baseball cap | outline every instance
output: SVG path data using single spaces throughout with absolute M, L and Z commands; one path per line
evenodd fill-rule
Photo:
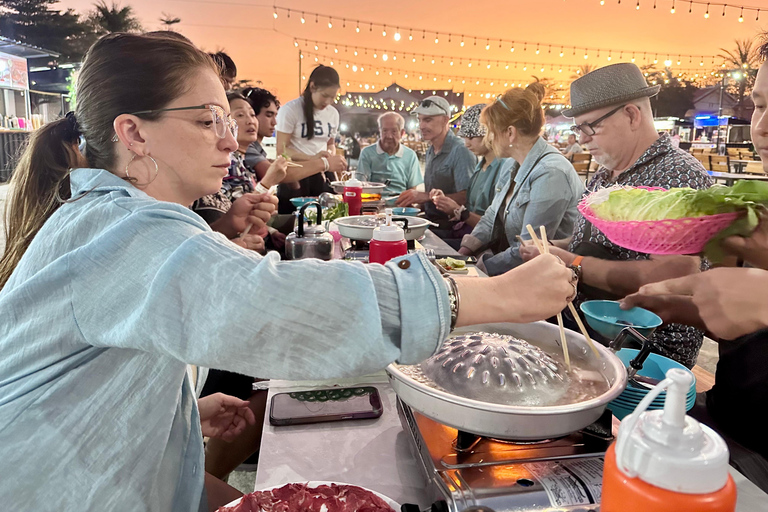
M 451 113 L 450 105 L 445 98 L 438 96 L 430 96 L 420 102 L 419 106 L 411 111 L 411 115 L 418 115 L 418 114 L 434 116 L 435 115 L 442 115 L 450 117 Z

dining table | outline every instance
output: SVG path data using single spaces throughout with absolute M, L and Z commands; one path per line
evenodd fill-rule
M 342 483 L 359 486 L 382 494 L 402 505 L 408 503 L 417 505 L 423 510 L 442 497 L 428 479 L 426 471 L 414 454 L 411 441 L 402 426 L 397 410 L 397 397 L 384 370 L 371 375 L 323 381 L 301 381 L 273 380 L 254 383 L 254 389 L 268 390 L 267 408 L 277 393 L 307 391 L 337 387 L 373 386 L 378 390 L 382 404 L 382 416 L 374 419 L 356 419 L 300 425 L 276 426 L 270 424 L 269 413 L 265 415 L 254 491 L 290 483 L 315 481 Z M 738 490 L 736 512 L 768 512 L 768 495 L 731 466 L 730 471 Z M 432 249 L 439 258 L 459 253 L 427 229 L 424 237 L 417 242 L 416 249 Z M 706 390 L 713 383 L 713 376 L 699 367 L 694 367 L 699 392 Z M 468 265 L 468 276 L 485 277 L 474 265 Z M 614 430 L 621 423 L 614 418 Z
M 747 180 L 768 181 L 768 175 L 761 175 L 742 173 L 729 173 L 714 171 L 707 171 L 710 176 L 717 180 L 723 180 L 729 186 L 733 185 L 734 181 L 739 180 Z
M 363 385 L 376 387 L 381 397 L 383 410 L 381 417 L 374 419 L 360 419 L 303 425 L 271 426 L 267 414 L 264 422 L 259 461 L 254 491 L 295 482 L 319 481 L 352 484 L 378 492 L 401 504 L 412 503 L 424 510 L 441 497 L 427 479 L 426 472 L 414 454 L 409 437 L 403 429 L 396 408 L 397 397 L 384 371 L 372 375 L 329 381 L 292 381 L 276 380 L 254 384 L 268 389 L 268 405 L 276 393 Z M 731 466 L 730 473 L 737 486 L 737 512 L 768 512 L 768 495 Z

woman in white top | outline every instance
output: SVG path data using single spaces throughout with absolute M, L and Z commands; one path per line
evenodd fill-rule
M 320 65 L 312 71 L 302 96 L 287 103 L 278 112 L 276 129 L 277 135 L 277 152 L 286 154 L 295 161 L 307 161 L 311 164 L 323 162 L 321 168 L 310 175 L 298 176 L 296 172 L 286 178 L 278 192 L 280 203 L 279 209 L 280 213 L 290 212 L 294 209 L 288 200 L 292 197 L 313 196 L 332 191 L 327 181 L 335 179 L 333 173 L 346 171 L 346 162 L 343 157 L 335 155 L 335 139 L 339 126 L 339 114 L 332 104 L 338 93 L 340 86 L 338 73 L 331 67 Z

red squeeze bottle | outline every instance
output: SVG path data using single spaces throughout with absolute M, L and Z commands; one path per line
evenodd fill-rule
M 373 232 L 373 236 L 370 243 L 369 262 L 383 264 L 393 258 L 408 254 L 407 244 L 404 231 L 398 225 L 392 224 L 392 209 L 388 207 L 385 211 L 387 216 L 387 220 L 386 225 L 376 227 Z
M 354 170 L 351 173 L 351 178 L 345 182 L 344 186 L 343 201 L 348 204 L 349 211 L 349 215 L 352 216 L 360 215 L 362 204 L 362 182 L 356 179 Z
M 681 369 L 671 369 L 666 373 L 667 378 L 656 386 L 640 403 L 635 412 L 625 418 L 620 427 L 616 442 L 606 451 L 603 474 L 600 512 L 734 512 L 736 504 L 736 486 L 728 471 L 729 452 L 724 440 L 713 430 L 686 415 L 686 394 L 693 382 L 692 374 Z M 669 386 L 663 410 L 645 410 L 662 388 Z

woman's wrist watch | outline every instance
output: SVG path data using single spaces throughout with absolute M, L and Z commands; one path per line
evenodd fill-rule
M 458 208 L 454 209 L 453 213 L 453 217 L 450 218 L 451 221 L 455 221 L 456 222 L 465 220 L 469 213 L 463 205 L 460 205 Z M 466 213 L 466 217 L 464 217 L 465 211 Z

